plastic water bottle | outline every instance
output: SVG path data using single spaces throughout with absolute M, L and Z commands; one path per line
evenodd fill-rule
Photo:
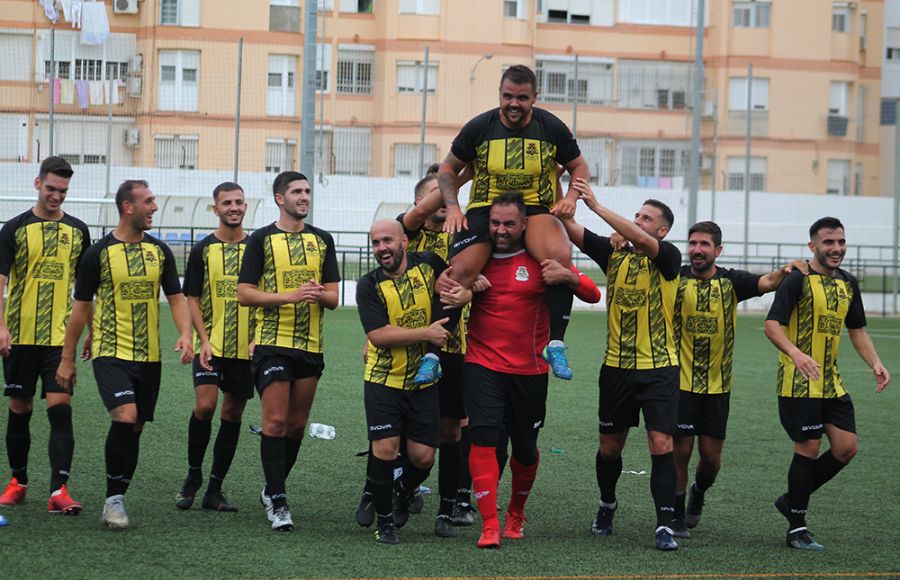
M 8 525 L 8 520 L 5 516 L 1 515 L 0 516 L 0 527 L 3 527 Z
M 327 440 L 333 440 L 336 435 L 335 429 L 333 426 L 319 423 L 310 423 L 308 432 L 310 436 L 315 438 Z

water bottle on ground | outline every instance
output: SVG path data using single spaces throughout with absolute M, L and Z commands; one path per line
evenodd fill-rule
M 333 440 L 336 435 L 335 429 L 333 426 L 319 423 L 310 423 L 308 431 L 309 435 L 314 438 L 329 440 Z

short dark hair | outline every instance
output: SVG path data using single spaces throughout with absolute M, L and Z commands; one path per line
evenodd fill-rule
M 643 205 L 649 205 L 659 209 L 662 213 L 664 220 L 670 229 L 674 223 L 674 214 L 668 205 L 656 199 L 648 199 L 643 202 Z
M 437 175 L 433 173 L 429 173 L 418 182 L 417 183 L 414 189 L 416 199 L 423 195 L 424 189 L 433 181 L 437 181 Z
M 145 188 L 149 189 L 149 183 L 144 180 L 125 180 L 119 187 L 116 193 L 115 200 L 116 206 L 120 215 L 124 214 L 124 202 L 134 202 L 134 188 Z
M 38 180 L 44 180 L 48 174 L 53 174 L 68 179 L 73 175 L 74 171 L 68 161 L 61 157 L 57 156 L 51 156 L 44 159 L 40 166 Z
M 435 174 L 439 171 L 440 164 L 438 163 L 431 163 L 433 164 L 429 165 L 426 171 L 426 176 L 430 175 Z
M 520 217 L 525 218 L 526 216 L 526 206 L 524 200 L 524 194 L 521 192 L 504 192 L 496 197 L 492 202 L 491 207 L 497 206 L 514 205 L 518 208 Z
M 535 73 L 528 67 L 524 65 L 512 65 L 503 72 L 500 81 L 501 87 L 505 80 L 509 80 L 512 84 L 521 85 L 530 84 L 533 90 L 537 92 L 537 79 Z
M 239 190 L 243 193 L 244 191 L 242 187 L 238 184 L 234 182 L 230 182 L 226 181 L 216 186 L 213 192 L 213 200 L 217 202 L 218 196 L 221 192 L 228 191 L 232 191 Z
M 818 232 L 822 229 L 836 229 L 838 228 L 845 229 L 843 225 L 839 219 L 834 217 L 822 217 L 814 222 L 809 229 L 810 240 L 817 236 Z
M 722 233 L 720 227 L 715 222 L 709 221 L 701 221 L 690 227 L 688 235 L 689 237 L 695 233 L 705 233 L 710 235 L 715 246 L 720 246 L 722 242 Z
M 307 177 L 303 174 L 295 171 L 286 171 L 277 175 L 273 183 L 273 195 L 278 194 L 284 194 L 287 190 L 290 183 L 294 181 L 301 180 L 309 181 Z

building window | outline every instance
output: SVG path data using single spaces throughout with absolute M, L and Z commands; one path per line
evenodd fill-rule
M 880 126 L 892 126 L 897 124 L 897 106 L 898 100 L 895 98 L 881 98 L 880 117 Z
M 658 61 L 626 61 L 618 62 L 618 106 L 622 108 L 657 109 L 686 109 L 692 94 L 690 83 L 691 72 L 689 63 L 674 63 Z
M 360 47 L 350 48 L 339 48 L 337 62 L 337 80 L 336 91 L 340 94 L 361 94 L 368 95 L 372 94 L 374 61 L 374 47 Z
M 297 33 L 301 32 L 300 26 L 301 22 L 300 9 L 298 0 L 269 0 L 269 31 Z
M 833 195 L 849 195 L 851 190 L 850 185 L 851 161 L 847 160 L 828 160 L 827 165 L 827 178 L 826 193 Z
M 747 77 L 736 77 L 729 79 L 729 110 L 734 111 L 746 111 L 748 107 L 747 98 Z M 763 111 L 768 110 L 768 99 L 769 79 L 761 78 L 753 78 L 751 90 L 751 110 L 756 111 Z
M 612 63 L 602 62 L 593 62 L 580 58 L 578 65 L 578 77 L 575 76 L 575 59 L 563 59 L 537 56 L 535 70 L 538 81 L 539 99 L 544 102 L 563 103 L 572 103 L 576 97 L 579 103 L 609 105 L 612 101 L 613 74 Z
M 369 175 L 370 170 L 369 165 L 371 155 L 370 140 L 371 131 L 367 128 L 335 128 L 333 134 L 333 151 L 334 173 L 341 175 L 358 175 L 362 176 Z
M 200 0 L 161 0 L 160 5 L 160 25 L 198 27 L 200 18 Z
M 437 146 L 434 144 L 425 144 L 422 166 L 419 166 L 419 143 L 396 143 L 394 146 L 394 176 L 399 176 L 419 178 L 424 175 L 429 165 L 437 162 Z
M 591 178 L 591 183 L 598 185 L 605 186 L 610 185 L 611 140 L 603 138 L 578 138 L 578 144 L 583 156 L 588 165 Z
M 726 190 L 739 191 L 744 191 L 745 161 L 744 157 L 731 156 L 727 160 L 727 167 Z M 751 191 L 766 191 L 766 171 L 767 159 L 764 157 L 750 157 L 749 187 Z
M 885 59 L 888 61 L 895 61 L 900 62 L 900 47 L 887 47 L 886 50 Z
M 317 9 L 323 11 L 333 11 L 333 0 L 317 0 Z
M 683 185 L 684 176 L 689 163 L 690 142 L 621 141 L 618 146 L 617 157 L 617 184 L 621 185 L 663 189 L 680 189 Z
M 0 60 L 0 81 L 26 81 L 30 80 L 32 61 L 31 34 L 8 33 L 0 33 L 0 54 L 5 54 L 10 56 Z M 49 70 L 49 59 L 45 71 Z
M 427 15 L 440 15 L 440 0 L 400 0 L 399 5 L 399 13 L 407 13 Z
M 168 169 L 185 169 L 192 170 L 197 169 L 198 141 L 198 136 L 171 136 L 157 135 L 155 141 L 156 167 Z
M 129 69 L 129 63 L 135 56 L 135 34 L 113 33 L 104 46 L 81 45 L 79 31 L 57 30 L 55 41 L 55 68 L 51 69 L 49 34 L 44 30 L 39 30 L 35 62 L 39 65 L 34 74 L 44 79 L 57 78 L 75 80 L 125 80 Z M 0 80 L 4 77 L 3 71 L 8 67 L 12 71 L 22 63 L 9 63 L 3 62 L 0 66 Z M 0 34 L 0 50 L 6 46 L 3 40 L 4 35 Z M 23 55 L 22 62 L 30 60 Z
M 733 2 L 733 26 L 736 28 L 770 28 L 771 4 L 768 2 L 756 0 L 754 1 L 737 1 Z
M 503 7 L 504 17 L 518 19 L 528 19 L 527 8 L 527 0 L 504 0 Z
M 829 93 L 829 115 L 848 116 L 849 87 L 849 82 L 831 82 Z
M 294 170 L 294 163 L 296 144 L 296 140 L 278 139 L 269 139 L 266 141 L 265 160 L 265 172 L 273 173 Z
M 176 50 L 160 50 L 159 55 L 160 71 L 159 94 L 159 109 L 163 111 L 198 111 L 199 89 L 199 73 L 200 51 Z
M 546 14 L 546 22 L 589 25 L 591 22 L 592 2 L 586 2 L 579 0 L 545 0 L 542 7 Z
M 847 33 L 852 32 L 851 19 L 851 9 L 849 3 L 845 2 L 841 2 L 837 3 L 833 3 L 832 14 L 832 32 Z
M 421 94 L 425 80 L 424 65 L 424 61 L 397 61 L 396 65 L 397 69 L 397 87 L 398 93 L 414 93 Z M 427 78 L 427 90 L 429 94 L 434 94 L 436 90 L 438 75 L 438 62 L 429 62 Z
M 332 64 L 332 46 L 327 44 L 316 44 L 316 91 L 328 93 L 329 89 L 330 75 Z
M 296 57 L 292 55 L 271 55 L 268 58 L 267 97 L 267 116 L 295 116 L 295 103 Z
M 691 26 L 696 15 L 697 3 L 683 0 L 619 0 L 619 21 L 637 24 L 680 26 Z
M 342 12 L 361 13 L 373 13 L 373 0 L 340 0 L 340 9 Z

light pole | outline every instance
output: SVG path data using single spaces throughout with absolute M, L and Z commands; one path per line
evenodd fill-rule
M 476 70 L 479 65 L 482 61 L 492 59 L 493 55 L 492 53 L 486 53 L 480 57 L 472 68 L 470 74 L 470 82 L 474 82 L 476 78 Z

